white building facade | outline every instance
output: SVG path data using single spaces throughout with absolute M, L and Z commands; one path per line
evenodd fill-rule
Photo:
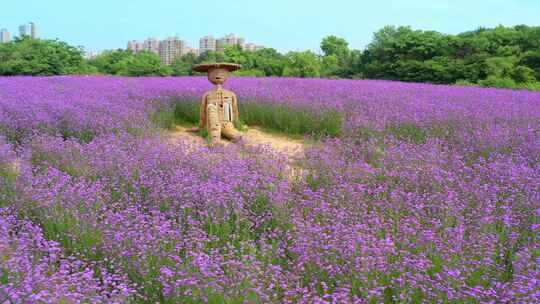
M 19 26 L 19 36 L 20 38 L 25 37 L 29 37 L 34 39 L 38 39 L 39 37 L 39 32 L 38 27 L 35 23 L 31 22 L 30 23 L 24 24 Z
M 11 36 L 10 32 L 6 29 L 1 29 L 0 32 L 0 43 L 7 43 L 11 42 Z
M 144 41 L 144 49 L 147 51 L 157 54 L 159 54 L 160 44 L 160 43 L 159 39 L 155 38 L 149 38 Z
M 212 36 L 208 35 L 201 38 L 200 37 L 199 44 L 199 53 L 201 54 L 208 51 L 216 51 L 217 43 L 216 39 Z
M 134 40 L 130 41 L 129 41 L 127 45 L 127 49 L 132 51 L 133 53 L 137 53 L 144 50 L 144 43 Z
M 186 43 L 182 40 L 177 37 L 171 37 L 161 41 L 159 49 L 159 53 L 161 60 L 164 65 L 170 65 L 176 59 L 184 55 L 185 53 Z
M 229 34 L 222 38 L 217 41 L 216 46 L 216 50 L 220 51 L 224 51 L 225 47 L 231 46 L 238 45 L 243 48 L 243 47 L 245 43 L 245 39 L 238 37 L 233 34 Z
M 253 43 L 245 43 L 243 49 L 246 51 L 250 52 L 254 52 L 265 48 L 264 46 L 255 44 Z

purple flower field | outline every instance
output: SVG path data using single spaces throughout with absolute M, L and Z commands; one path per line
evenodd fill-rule
M 205 78 L 15 77 L 0 79 L 0 303 L 540 303 L 540 92 L 410 84 L 396 82 L 275 78 L 232 78 L 229 86 L 243 102 L 278 105 L 315 113 L 331 108 L 344 114 L 342 137 L 322 138 L 293 160 L 266 147 L 249 147 L 241 144 L 212 148 L 169 142 L 150 118 L 154 112 L 169 106 L 173 99 L 194 102 L 211 86 Z

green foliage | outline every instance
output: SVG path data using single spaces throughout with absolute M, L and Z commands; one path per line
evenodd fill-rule
M 486 79 L 482 80 L 478 82 L 480 86 L 486 87 L 505 88 L 515 88 L 517 85 L 515 81 L 512 78 L 506 77 L 490 76 Z
M 345 39 L 341 38 L 332 35 L 327 37 L 326 37 L 322 40 L 321 45 L 321 50 L 324 52 L 325 56 L 331 56 L 333 55 L 338 57 L 345 56 L 349 53 L 348 43 Z
M 0 208 L 3 208 L 9 205 L 14 197 L 16 196 L 15 185 L 16 180 L 18 175 L 15 169 L 13 164 L 4 163 L 0 163 Z
M 199 103 L 197 102 L 191 101 L 175 100 L 174 107 L 174 115 L 177 120 L 181 122 L 186 122 L 194 125 L 198 125 L 199 121 Z
M 172 71 L 172 75 L 177 76 L 189 76 L 194 74 L 192 67 L 196 64 L 198 60 L 197 56 L 191 53 L 189 53 L 173 61 L 171 67 Z
M 67 254 L 71 254 L 76 253 L 81 254 L 86 258 L 92 261 L 101 261 L 103 254 L 101 248 L 103 243 L 102 234 L 100 231 L 77 222 L 77 220 L 71 215 L 65 212 L 55 211 L 57 216 L 45 219 L 39 216 L 39 219 L 34 219 L 41 224 L 44 234 L 47 239 L 55 240 L 61 244 Z M 53 209 L 61 209 L 57 206 L 54 206 Z
M 243 102 L 239 104 L 241 116 L 244 122 L 249 125 L 256 125 L 293 135 L 335 136 L 339 136 L 342 132 L 343 114 L 335 110 L 328 109 L 320 113 L 315 113 L 310 109 L 291 108 L 283 105 L 271 105 L 254 102 Z
M 89 61 L 89 64 L 97 68 L 100 73 L 105 74 L 114 75 L 118 74 L 121 67 L 120 62 L 128 58 L 133 56 L 132 51 L 119 49 L 117 50 L 105 51 L 99 55 L 95 58 Z
M 527 83 L 521 84 L 517 87 L 520 89 L 525 89 L 535 91 L 540 91 L 540 82 L 533 82 L 531 83 Z
M 8 76 L 15 75 L 24 75 L 41 76 L 56 75 L 79 74 L 89 73 L 94 71 L 84 62 L 82 49 L 71 46 L 64 42 L 56 40 L 42 40 L 25 37 L 9 43 L 0 44 L 0 75 L 4 75 Z
M 127 76 L 165 76 L 170 75 L 174 72 L 170 67 L 162 66 L 160 57 L 155 53 L 143 51 L 135 54 L 130 51 L 122 50 L 117 50 L 105 52 L 88 62 L 93 66 L 102 74 L 107 74 Z
M 157 109 L 150 114 L 150 119 L 157 127 L 170 130 L 174 129 L 177 123 L 175 115 L 175 113 L 173 110 L 165 109 Z
M 290 52 L 286 55 L 287 59 L 287 64 L 283 72 L 283 76 L 290 77 L 319 77 L 321 73 L 321 64 L 317 56 L 313 52 L 309 51 L 302 52 Z
M 400 124 L 402 125 L 390 126 L 386 128 L 386 132 L 393 135 L 399 139 L 407 141 L 418 144 L 421 144 L 425 142 L 428 136 L 425 130 L 413 124 Z
M 266 76 L 263 70 L 253 69 L 248 70 L 242 69 L 244 70 L 239 70 L 234 72 L 233 75 L 243 77 L 262 77 Z
M 528 67 L 524 66 L 517 66 L 512 69 L 512 70 L 510 74 L 511 78 L 517 82 L 518 83 L 531 83 L 536 81 L 535 75 L 535 71 L 532 69 Z
M 117 64 L 118 69 L 117 74 L 124 76 L 166 76 L 171 74 L 172 72 L 170 68 L 161 65 L 161 59 L 157 54 L 150 52 L 143 51 L 130 56 L 124 58 L 119 62 Z
M 220 51 L 212 52 L 214 51 L 208 51 L 201 54 L 200 55 L 197 61 L 197 63 L 207 63 L 218 62 L 222 62 L 226 61 L 226 58 L 224 53 Z
M 357 68 L 367 77 L 383 79 L 450 84 L 458 82 L 490 86 L 514 88 L 527 88 L 538 79 L 540 71 L 540 55 L 537 50 L 540 43 L 540 32 L 538 27 L 519 26 L 513 27 L 498 26 L 492 29 L 482 29 L 457 35 L 447 35 L 431 31 L 414 30 L 409 27 L 398 27 L 388 26 L 375 33 L 373 41 L 362 55 L 362 65 Z
M 540 51 L 528 51 L 530 52 L 525 52 L 522 56 L 520 60 L 520 65 L 526 66 L 527 67 L 535 71 L 535 76 L 537 80 L 540 80 Z
M 322 76 L 333 78 L 363 78 L 363 75 L 360 64 L 361 58 L 361 52 L 356 50 L 351 51 L 348 47 L 348 42 L 344 39 L 331 35 L 323 39 L 320 47 L 324 54 L 321 59 L 322 63 Z
M 286 57 L 280 53 L 276 50 L 272 48 L 265 48 L 250 54 L 250 62 L 253 66 L 244 67 L 246 68 L 262 70 L 266 76 L 281 76 L 286 63 Z
M 250 67 L 249 59 L 250 55 L 249 52 L 244 51 L 240 45 L 235 45 L 233 46 L 229 46 L 224 49 L 223 53 L 227 61 L 237 63 L 246 67 Z
M 487 68 L 488 75 L 498 77 L 509 77 L 512 72 L 517 61 L 517 59 L 514 55 L 509 57 L 494 57 L 486 59 L 485 61 Z
M 322 64 L 323 76 L 328 77 L 332 77 L 333 75 L 337 75 L 340 71 L 341 68 L 338 57 L 335 55 L 327 55 L 322 58 Z

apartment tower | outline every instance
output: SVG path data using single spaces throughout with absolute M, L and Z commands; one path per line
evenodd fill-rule
M 202 54 L 205 52 L 210 51 L 216 51 L 216 43 L 217 43 L 216 39 L 212 36 L 208 35 L 210 36 L 205 36 L 201 38 L 200 37 L 199 46 L 199 53 Z
M 11 36 L 8 30 L 6 29 L 1 29 L 0 32 L 0 43 L 7 43 L 11 42 Z
M 134 40 L 130 41 L 129 41 L 127 45 L 127 49 L 132 51 L 133 53 L 137 53 L 144 50 L 144 43 Z
M 147 51 L 152 52 L 156 54 L 159 54 L 160 47 L 160 43 L 159 39 L 155 38 L 149 38 L 144 41 L 144 49 Z
M 222 51 L 228 46 L 240 45 L 243 48 L 245 41 L 243 38 L 237 37 L 233 34 L 230 34 L 218 40 L 216 44 L 216 48 L 218 51 Z
M 35 39 L 39 38 L 39 33 L 38 28 L 36 24 L 32 22 L 25 24 L 19 26 L 19 34 L 20 38 L 25 37 L 29 37 Z
M 247 43 L 245 44 L 244 45 L 243 50 L 250 52 L 254 52 L 265 48 L 264 46 L 255 44 L 253 43 Z
M 175 59 L 180 57 L 184 55 L 185 51 L 186 43 L 182 40 L 177 37 L 171 37 L 161 41 L 159 49 L 159 54 L 164 65 L 170 65 Z

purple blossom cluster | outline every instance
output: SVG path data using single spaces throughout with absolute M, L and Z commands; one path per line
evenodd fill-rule
M 245 101 L 287 105 L 316 111 L 328 106 L 346 114 L 344 137 L 323 139 L 294 160 L 266 148 L 237 145 L 208 148 L 167 142 L 147 119 L 151 111 L 166 104 L 171 97 L 194 101 L 210 86 L 204 78 L 140 78 L 82 77 L 24 78 L 0 78 L 0 132 L 13 144 L 0 143 L 0 205 L 9 206 L 0 213 L 0 270 L 0 290 L 14 303 L 52 302 L 209 303 L 538 303 L 540 294 L 540 94 L 522 91 L 437 86 L 378 81 L 353 81 L 233 78 L 230 87 Z M 87 140 L 77 132 L 92 132 Z M 19 161 L 18 171 L 10 166 Z
M 307 179 L 313 191 L 303 203 L 311 218 L 302 235 L 312 234 L 311 244 L 319 253 L 319 268 L 330 269 L 338 277 L 346 273 L 364 284 L 368 282 L 376 285 L 366 288 L 366 295 L 376 295 L 380 298 L 391 295 L 401 302 L 427 295 L 428 301 L 468 302 L 529 303 L 537 302 L 540 295 L 539 241 L 540 173 L 538 164 L 531 167 L 528 160 L 516 155 L 493 154 L 489 159 L 480 159 L 469 165 L 467 158 L 454 152 L 442 142 L 433 139 L 421 145 L 386 141 L 384 154 L 379 145 L 351 143 L 337 139 L 323 149 L 312 151 L 307 160 L 311 178 Z M 336 261 L 332 249 L 343 257 L 343 267 Z M 323 256 L 330 256 L 329 261 L 324 261 Z M 300 252 L 311 252 L 303 247 Z M 308 260 L 314 257 L 306 253 Z
M 278 161 L 277 157 L 262 150 L 241 152 L 234 149 L 211 151 L 206 149 L 187 154 L 181 145 L 172 149 L 155 138 L 137 138 L 125 136 L 103 136 L 84 146 L 75 141 L 52 138 L 39 138 L 29 144 L 27 156 L 32 168 L 22 173 L 19 179 L 21 199 L 15 205 L 19 213 L 33 215 L 43 227 L 63 227 L 60 243 L 75 244 L 82 258 L 98 262 L 102 257 L 126 274 L 141 288 L 141 297 L 147 301 L 158 301 L 163 298 L 181 301 L 191 298 L 207 302 L 210 293 L 230 293 L 230 297 L 242 297 L 241 281 L 236 281 L 242 276 L 249 276 L 240 268 L 246 262 L 239 254 L 242 247 L 255 245 L 251 237 L 263 238 L 271 227 L 265 227 L 271 216 L 266 209 L 273 205 L 278 206 L 290 196 L 287 180 L 279 176 L 283 171 L 283 161 Z M 265 274 L 245 265 L 245 270 L 259 276 Z M 260 210 L 251 210 L 253 202 L 260 204 Z M 223 268 L 230 263 L 230 269 L 225 273 Z M 174 276 L 166 276 L 174 270 Z
M 540 153 L 537 143 L 540 139 L 540 130 L 537 122 L 540 118 L 540 92 L 402 83 L 398 82 L 280 78 L 232 78 L 227 86 L 237 93 L 241 102 L 252 102 L 276 105 L 284 105 L 302 110 L 321 111 L 328 109 L 337 109 L 345 114 L 344 129 L 350 133 L 356 134 L 359 130 L 382 131 L 405 125 L 421 129 L 431 135 L 450 141 L 466 153 L 484 154 L 500 150 L 518 149 L 537 160 Z M 181 100 L 198 101 L 204 92 L 211 88 L 211 84 L 203 77 L 122 78 L 118 77 L 73 77 L 34 78 L 14 77 L 0 79 L 0 129 L 5 136 L 20 140 L 37 133 L 57 134 L 66 137 L 74 136 L 88 140 L 97 135 L 125 130 L 135 133 L 149 129 L 148 113 L 167 104 L 171 97 Z
M 126 277 L 112 274 L 98 265 L 93 265 L 77 258 L 64 255 L 64 250 L 57 242 L 46 239 L 41 228 L 28 220 L 18 218 L 10 207 L 0 207 L 0 303 L 123 303 L 130 298 L 134 291 Z M 14 174 L 12 164 L 16 159 L 10 145 L 0 138 L 0 180 L 2 188 L 0 202 L 5 203 L 11 198 L 6 196 L 9 187 L 14 186 L 9 183 L 9 174 Z M 97 268 L 101 272 L 98 279 L 95 272 Z
M 100 279 L 96 278 L 94 268 L 84 261 L 69 257 L 64 257 L 62 249 L 57 242 L 51 241 L 44 238 L 41 228 L 26 220 L 20 220 L 13 216 L 9 210 L 1 209 L 0 217 L 0 303 L 7 303 L 124 303 L 134 291 L 127 279 L 117 275 L 111 275 L 104 269 L 100 269 Z

